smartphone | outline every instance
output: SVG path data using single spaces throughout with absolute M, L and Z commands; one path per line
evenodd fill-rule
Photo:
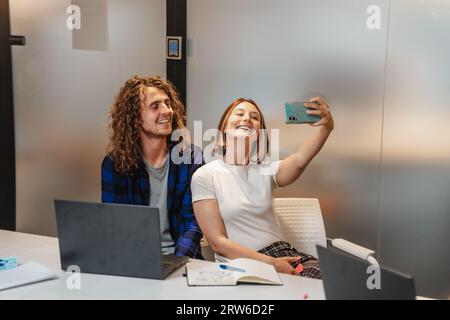
M 317 115 L 312 115 L 305 113 L 309 108 L 304 105 L 306 103 L 312 103 L 310 102 L 287 102 L 284 109 L 285 121 L 286 124 L 292 124 L 315 123 L 320 121 L 321 117 Z

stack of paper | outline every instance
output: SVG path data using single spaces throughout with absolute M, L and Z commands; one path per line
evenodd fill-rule
M 52 279 L 58 277 L 52 271 L 45 267 L 35 262 L 31 261 L 12 269 L 0 271 L 0 290 L 2 290 L 10 288 L 24 285 L 41 281 Z

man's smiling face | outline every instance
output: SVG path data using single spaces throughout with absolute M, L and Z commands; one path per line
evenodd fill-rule
M 140 113 L 141 115 L 141 130 L 149 137 L 166 137 L 172 133 L 172 121 L 174 112 L 171 106 L 170 99 L 164 91 L 154 87 L 144 87 L 140 95 L 141 109 Z

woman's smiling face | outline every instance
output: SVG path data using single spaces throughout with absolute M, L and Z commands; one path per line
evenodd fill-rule
M 257 136 L 259 132 L 261 125 L 261 116 L 258 110 L 254 105 L 250 103 L 245 101 L 237 105 L 231 113 L 228 119 L 225 129 L 229 135 L 230 134 L 235 137 L 244 136 Z

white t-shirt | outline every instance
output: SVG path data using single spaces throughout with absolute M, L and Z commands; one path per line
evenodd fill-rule
M 192 202 L 209 199 L 217 199 L 220 213 L 224 222 L 228 238 L 242 245 L 255 250 L 259 250 L 277 241 L 283 240 L 283 235 L 274 213 L 272 205 L 272 191 L 277 185 L 275 176 L 278 169 L 279 161 L 263 165 L 249 165 L 245 166 L 229 165 L 219 158 L 201 167 L 194 173 L 191 184 Z

